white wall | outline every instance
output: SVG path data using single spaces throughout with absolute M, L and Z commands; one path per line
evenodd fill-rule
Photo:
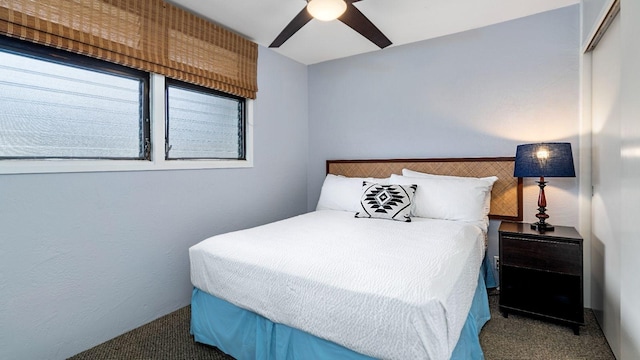
M 309 66 L 309 209 L 315 208 L 324 176 L 324 160 L 347 158 L 382 158 L 514 156 L 517 144 L 540 141 L 569 141 L 578 150 L 579 112 L 579 55 L 580 41 L 579 6 L 576 5 L 520 19 L 444 37 Z M 578 226 L 578 179 L 550 179 L 546 189 L 551 224 Z M 525 181 L 525 221 L 535 221 L 538 188 L 532 178 Z M 489 257 L 497 253 L 497 222 L 491 222 Z
M 188 247 L 209 236 L 273 221 L 305 212 L 307 207 L 307 67 L 260 47 L 258 66 L 258 97 L 254 107 L 255 167 L 248 169 L 23 175 L 0 175 L 0 359 L 62 359 L 77 353 L 188 304 L 192 287 L 189 278 Z
M 634 0 L 622 0 L 621 5 L 621 40 L 624 45 L 622 49 L 621 115 L 622 162 L 621 195 L 622 199 L 621 204 L 622 219 L 621 223 L 620 290 L 620 316 L 621 322 L 620 331 L 621 339 L 620 352 L 622 360 L 640 359 L 640 260 L 640 229 L 637 222 L 640 217 L 640 42 L 640 1 Z

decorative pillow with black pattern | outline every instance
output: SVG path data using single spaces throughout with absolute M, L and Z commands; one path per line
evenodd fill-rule
M 364 181 L 363 182 L 362 194 L 360 204 L 360 210 L 355 215 L 356 218 L 377 218 L 394 220 L 408 222 L 412 221 L 410 215 L 413 198 L 418 185 L 385 185 Z

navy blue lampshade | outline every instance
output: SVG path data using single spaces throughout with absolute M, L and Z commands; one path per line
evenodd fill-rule
M 575 171 L 571 147 L 571 143 L 536 143 L 534 144 L 525 144 L 517 146 L 514 174 L 514 177 L 575 177 Z

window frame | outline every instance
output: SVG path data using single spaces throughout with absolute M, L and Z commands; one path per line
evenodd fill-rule
M 133 79 L 140 81 L 139 102 L 140 109 L 139 128 L 139 142 L 138 157 L 113 157 L 107 156 L 101 157 L 79 156 L 75 157 L 55 156 L 41 156 L 14 158 L 0 156 L 0 161 L 13 160 L 17 161 L 74 160 L 112 160 L 123 161 L 127 160 L 138 161 L 150 160 L 150 150 L 149 93 L 150 73 L 97 59 L 42 45 L 19 40 L 4 36 L 0 36 L 0 51 L 19 56 L 27 57 L 37 60 L 99 73 Z
M 247 99 L 235 95 L 227 94 L 223 92 L 178 80 L 165 78 L 165 154 L 165 161 L 205 161 L 246 160 L 246 154 L 247 150 L 246 141 L 247 116 L 246 109 L 246 105 Z M 169 153 L 171 145 L 170 140 L 169 111 L 169 88 L 170 86 L 184 90 L 192 91 L 239 101 L 241 119 L 239 121 L 239 142 L 241 142 L 239 149 L 242 155 L 237 158 L 169 158 Z
M 146 149 L 147 160 L 138 159 L 134 160 L 110 159 L 105 158 L 95 159 L 63 159 L 59 158 L 17 159 L 0 159 L 0 175 L 9 174 L 108 172 L 123 171 L 187 170 L 204 169 L 239 168 L 253 168 L 253 109 L 254 99 L 244 98 L 244 135 L 245 159 L 187 159 L 178 161 L 165 159 L 166 108 L 165 97 L 166 80 L 165 76 L 153 73 L 141 72 L 149 76 L 144 96 L 148 99 L 145 112 L 148 125 L 147 135 L 150 143 Z M 122 66 L 93 58 L 35 44 L 25 41 L 1 36 L 0 42 L 4 42 L 4 38 L 8 39 L 7 43 L 12 43 L 13 50 L 21 54 L 24 49 L 28 50 L 33 47 L 42 47 L 46 53 L 61 52 L 60 59 L 73 59 L 77 64 L 98 63 L 97 69 L 101 67 L 105 69 L 113 67 L 122 69 L 133 70 Z M 71 65 L 65 62 L 61 60 L 61 64 Z

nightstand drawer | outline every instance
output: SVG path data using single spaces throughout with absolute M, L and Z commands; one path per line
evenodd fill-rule
M 579 244 L 567 242 L 562 242 L 540 239 L 532 239 L 503 235 L 501 240 L 502 252 L 501 265 L 515 266 L 546 271 L 550 271 L 574 275 L 582 275 L 582 252 Z

